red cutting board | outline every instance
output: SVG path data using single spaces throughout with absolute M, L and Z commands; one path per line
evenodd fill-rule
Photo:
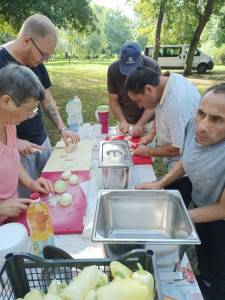
M 134 165 L 140 165 L 149 164 L 153 164 L 151 157 L 143 157 L 136 155 L 132 155 L 132 158 Z M 123 140 L 128 136 L 124 135 L 122 136 L 107 136 L 105 140 L 110 141 Z M 136 149 L 139 145 L 140 139 L 142 138 L 131 138 L 130 141 L 136 144 L 130 147 L 132 149 Z
M 86 198 L 79 184 L 75 185 L 70 185 L 69 181 L 65 180 L 67 186 L 66 191 L 72 195 L 72 202 L 69 206 L 65 207 L 61 206 L 58 202 L 55 207 L 50 206 L 47 199 L 46 200 L 47 195 L 42 195 L 41 197 L 43 202 L 47 204 L 50 210 L 51 215 L 51 219 L 55 235 L 62 234 L 81 234 L 83 230 L 83 224 L 85 212 L 86 202 Z M 41 176 L 53 182 L 53 185 L 57 180 L 62 179 L 61 175 L 64 172 L 44 172 Z M 26 219 L 26 211 L 21 213 L 19 217 L 15 218 L 9 218 L 11 219 L 6 221 L 10 222 L 17 222 L 21 223 L 26 226 L 29 234 L 28 225 Z M 89 175 L 90 171 L 73 171 L 70 173 L 77 175 L 79 178 L 79 182 L 83 182 L 89 180 Z M 55 193 L 55 195 L 60 196 L 60 194 Z

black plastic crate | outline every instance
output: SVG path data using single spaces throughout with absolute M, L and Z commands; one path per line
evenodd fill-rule
M 0 300 L 9 300 L 18 298 L 22 298 L 31 290 L 38 287 L 46 293 L 52 279 L 56 278 L 59 284 L 60 282 L 65 281 L 69 284 L 74 276 L 78 275 L 84 267 L 92 265 L 97 265 L 100 269 L 108 274 L 110 279 L 112 279 L 109 267 L 109 265 L 112 259 L 62 259 L 52 260 L 40 258 L 31 254 L 21 252 L 23 253 L 11 253 L 6 256 L 5 261 L 0 271 Z M 145 250 L 140 249 L 138 250 L 133 250 L 115 259 L 121 262 L 133 271 L 138 271 L 137 262 L 141 263 L 144 269 L 148 271 L 153 275 L 155 283 L 155 300 L 163 300 L 163 297 L 155 256 L 152 251 L 145 252 Z

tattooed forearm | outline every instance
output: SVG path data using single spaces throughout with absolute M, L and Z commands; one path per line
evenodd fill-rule
M 58 123 L 58 119 L 57 114 L 53 105 L 50 104 L 45 110 L 46 114 L 52 123 L 57 127 Z

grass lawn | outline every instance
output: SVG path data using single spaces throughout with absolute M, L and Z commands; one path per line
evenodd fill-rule
M 67 124 L 67 117 L 65 109 L 68 99 L 78 95 L 82 101 L 84 122 L 87 122 L 93 124 L 97 122 L 95 118 L 95 111 L 98 105 L 104 104 L 108 104 L 107 85 L 107 71 L 109 64 L 114 60 L 94 60 L 93 64 L 88 61 L 78 61 L 72 59 L 69 64 L 68 60 L 52 59 L 46 66 L 52 82 L 51 92 L 56 102 L 60 112 L 60 114 L 65 124 Z M 201 94 L 202 94 L 204 90 L 212 85 L 225 82 L 225 66 L 216 66 L 214 70 L 210 71 L 205 74 L 199 74 L 194 70 L 193 74 L 187 78 L 193 82 Z M 48 119 L 44 113 L 43 115 L 44 123 L 52 144 L 55 145 L 56 141 L 59 140 L 60 136 L 56 129 Z M 156 158 L 153 166 L 157 179 L 161 178 L 167 171 L 167 170 L 161 158 Z M 196 264 L 196 255 L 194 246 L 188 246 L 186 250 L 193 269 L 196 275 L 198 271 L 195 266 Z M 116 120 L 110 112 L 110 126 L 116 125 Z M 182 70 L 173 70 L 173 72 L 182 73 Z
M 72 58 L 69 64 L 68 60 L 62 59 L 54 59 L 47 63 L 46 66 L 52 82 L 51 92 L 60 112 L 60 114 L 65 124 L 67 124 L 67 115 L 65 109 L 68 99 L 74 97 L 74 95 L 78 95 L 82 101 L 84 122 L 87 122 L 93 124 L 97 122 L 95 116 L 95 111 L 98 105 L 104 104 L 108 104 L 107 85 L 107 70 L 110 63 L 114 61 L 114 59 L 108 60 L 94 60 L 93 64 L 88 61 L 79 61 Z M 221 82 L 225 82 L 225 66 L 216 66 L 214 70 L 210 71 L 205 74 L 199 74 L 193 70 L 193 74 L 187 78 L 194 83 L 201 94 L 202 94 L 205 89 L 214 84 L 217 84 Z M 55 127 L 47 118 L 43 113 L 44 123 L 52 144 L 53 146 L 60 137 Z M 166 169 L 161 159 L 156 158 L 154 165 L 153 165 L 157 178 L 161 178 L 165 174 Z M 114 126 L 117 122 L 111 112 L 110 115 L 110 126 Z M 174 70 L 172 71 L 182 73 L 182 70 Z

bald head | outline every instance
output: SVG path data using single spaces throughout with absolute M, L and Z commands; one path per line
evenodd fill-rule
M 23 35 L 32 36 L 32 38 L 45 38 L 46 36 L 56 43 L 57 43 L 57 32 L 55 27 L 49 18 L 43 15 L 39 14 L 34 14 L 25 20 L 20 30 L 19 35 L 20 36 L 25 36 Z

